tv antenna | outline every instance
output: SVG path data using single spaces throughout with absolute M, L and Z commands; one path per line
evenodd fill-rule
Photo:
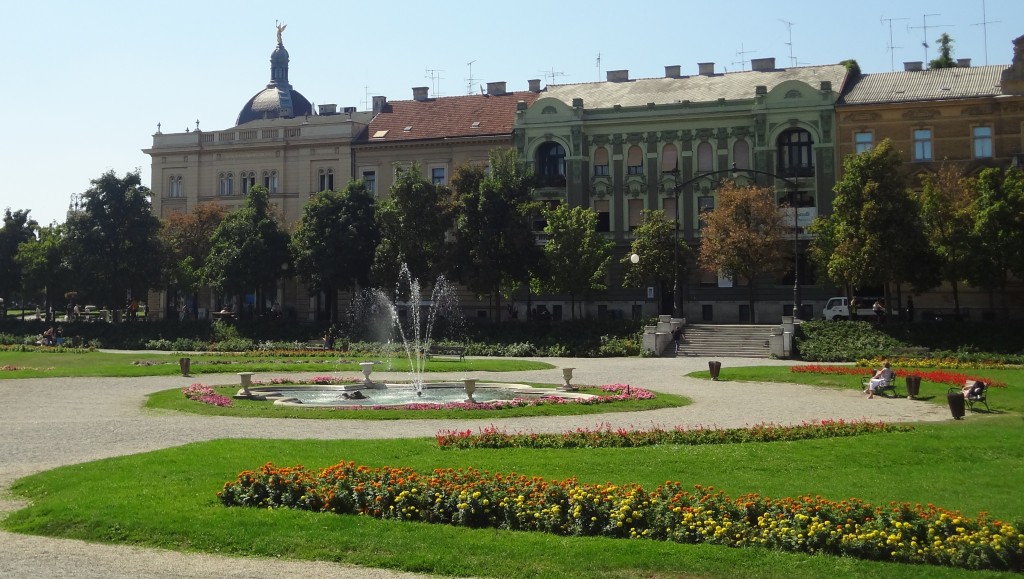
M 601 54 L 602 53 L 598 52 L 596 58 L 597 77 L 597 81 L 600 82 L 601 78 Z
M 986 15 L 986 7 L 985 0 L 982 0 L 982 14 L 983 12 L 982 22 L 972 24 L 972 26 L 982 26 L 983 33 L 985 65 L 989 65 L 987 49 L 987 25 L 990 24 L 999 23 L 1002 21 L 988 21 Z
M 784 43 L 789 47 L 789 52 L 790 66 L 796 67 L 798 63 L 796 58 L 793 54 L 792 32 L 792 28 L 794 25 L 794 23 L 783 19 L 779 19 L 780 22 L 786 24 L 788 32 L 788 42 Z
M 741 64 L 741 71 L 745 71 L 746 64 L 748 61 L 744 55 L 756 52 L 752 50 L 750 51 L 745 50 L 744 44 L 741 41 L 741 49 L 735 53 L 740 57 L 740 61 L 735 61 L 730 64 Z
M 895 71 L 894 58 L 894 49 L 904 47 L 898 47 L 893 45 L 893 28 L 892 24 L 894 21 L 909 20 L 909 18 L 888 18 L 880 17 L 880 23 L 887 23 L 889 30 L 889 40 L 887 46 L 887 50 L 890 54 L 890 61 L 891 71 Z
M 364 106 L 364 110 L 372 110 L 372 104 L 371 97 L 376 95 L 376 93 L 369 93 L 367 85 L 364 85 L 364 99 L 361 104 Z
M 469 69 L 469 76 L 467 80 L 467 95 L 470 95 L 474 93 L 474 86 L 479 79 L 473 77 L 472 70 L 472 66 L 477 60 L 473 60 L 467 63 L 466 63 Z
M 923 63 L 928 63 L 928 49 L 930 46 L 928 42 L 928 31 L 929 26 L 927 21 L 929 16 L 938 16 L 941 14 L 923 14 L 923 24 L 919 27 L 907 27 L 911 29 L 923 29 L 923 36 L 924 40 L 922 42 L 925 57 Z M 938 25 L 932 24 L 932 28 L 940 26 L 952 26 L 954 25 L 942 24 Z
M 444 78 L 439 75 L 445 70 L 425 68 L 425 78 L 431 79 L 432 91 L 432 97 L 436 98 L 437 97 L 441 96 L 438 89 L 438 81 Z
M 555 84 L 554 82 L 557 77 L 567 76 L 567 74 L 563 72 L 557 71 L 556 72 L 553 67 L 550 71 L 541 71 L 542 76 L 549 80 L 546 84 L 550 85 Z

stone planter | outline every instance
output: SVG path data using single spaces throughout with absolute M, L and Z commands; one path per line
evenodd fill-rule
M 467 396 L 466 403 L 474 403 L 477 401 L 472 397 L 476 387 L 477 379 L 463 379 L 464 386 Z

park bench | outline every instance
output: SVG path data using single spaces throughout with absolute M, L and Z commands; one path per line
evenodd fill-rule
M 466 347 L 458 345 L 452 345 L 432 344 L 429 348 L 426 354 L 426 358 L 429 359 L 434 356 L 443 355 L 459 356 L 458 357 L 460 361 L 464 361 L 465 351 Z
M 884 395 L 887 391 L 891 392 L 893 398 L 897 397 L 897 392 L 896 388 L 898 377 L 893 373 L 893 378 L 883 385 L 875 388 L 875 394 Z M 870 380 L 878 370 L 872 369 L 871 374 L 862 378 L 861 382 L 862 388 L 865 392 L 868 391 Z
M 984 404 L 986 411 L 991 412 L 990 408 L 987 402 L 987 394 L 989 387 L 989 383 L 971 380 L 966 380 L 964 388 L 960 389 L 956 388 L 949 388 L 948 393 L 959 393 L 962 395 L 964 390 L 972 386 L 979 385 L 970 390 L 967 396 L 963 397 L 968 408 L 973 412 L 975 404 Z

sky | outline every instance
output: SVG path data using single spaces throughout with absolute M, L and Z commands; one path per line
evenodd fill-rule
M 288 25 L 282 37 L 290 56 L 289 80 L 310 102 L 368 109 L 375 94 L 399 101 L 412 99 L 412 87 L 428 86 L 431 96 L 459 96 L 494 81 L 506 81 L 508 90 L 526 90 L 528 79 L 542 79 L 542 85 L 602 81 L 606 71 L 628 69 L 630 78 L 661 77 L 666 65 L 681 65 L 683 75 L 697 74 L 697 62 L 715 62 L 716 71 L 750 70 L 749 59 L 775 57 L 777 67 L 832 64 L 854 57 L 864 73 L 902 70 L 902 62 L 936 58 L 936 40 L 944 31 L 954 38 L 954 58 L 972 58 L 972 65 L 1011 63 L 1013 38 L 1024 34 L 1024 6 L 1020 0 L 890 0 L 765 2 L 761 0 L 704 1 L 678 0 L 555 2 L 548 0 L 462 0 L 294 3 L 230 0 L 173 2 L 38 0 L 12 3 L 4 9 L 6 59 L 3 69 L 9 87 L 2 101 L 9 115 L 0 151 L 3 173 L 0 208 L 25 209 L 42 225 L 64 222 L 71 195 L 88 190 L 91 181 L 111 169 L 120 176 L 141 169 L 143 184 L 150 186 L 150 159 L 145 153 L 160 122 L 164 134 L 196 129 L 221 130 L 232 127 L 241 108 L 270 78 L 269 57 L 276 44 L 275 21 Z

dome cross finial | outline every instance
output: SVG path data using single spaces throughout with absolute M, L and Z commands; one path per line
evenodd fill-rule
M 275 20 L 275 25 L 277 30 L 276 33 L 277 45 L 283 45 L 282 36 L 282 32 L 286 29 L 287 25 L 286 24 L 282 24 Z

